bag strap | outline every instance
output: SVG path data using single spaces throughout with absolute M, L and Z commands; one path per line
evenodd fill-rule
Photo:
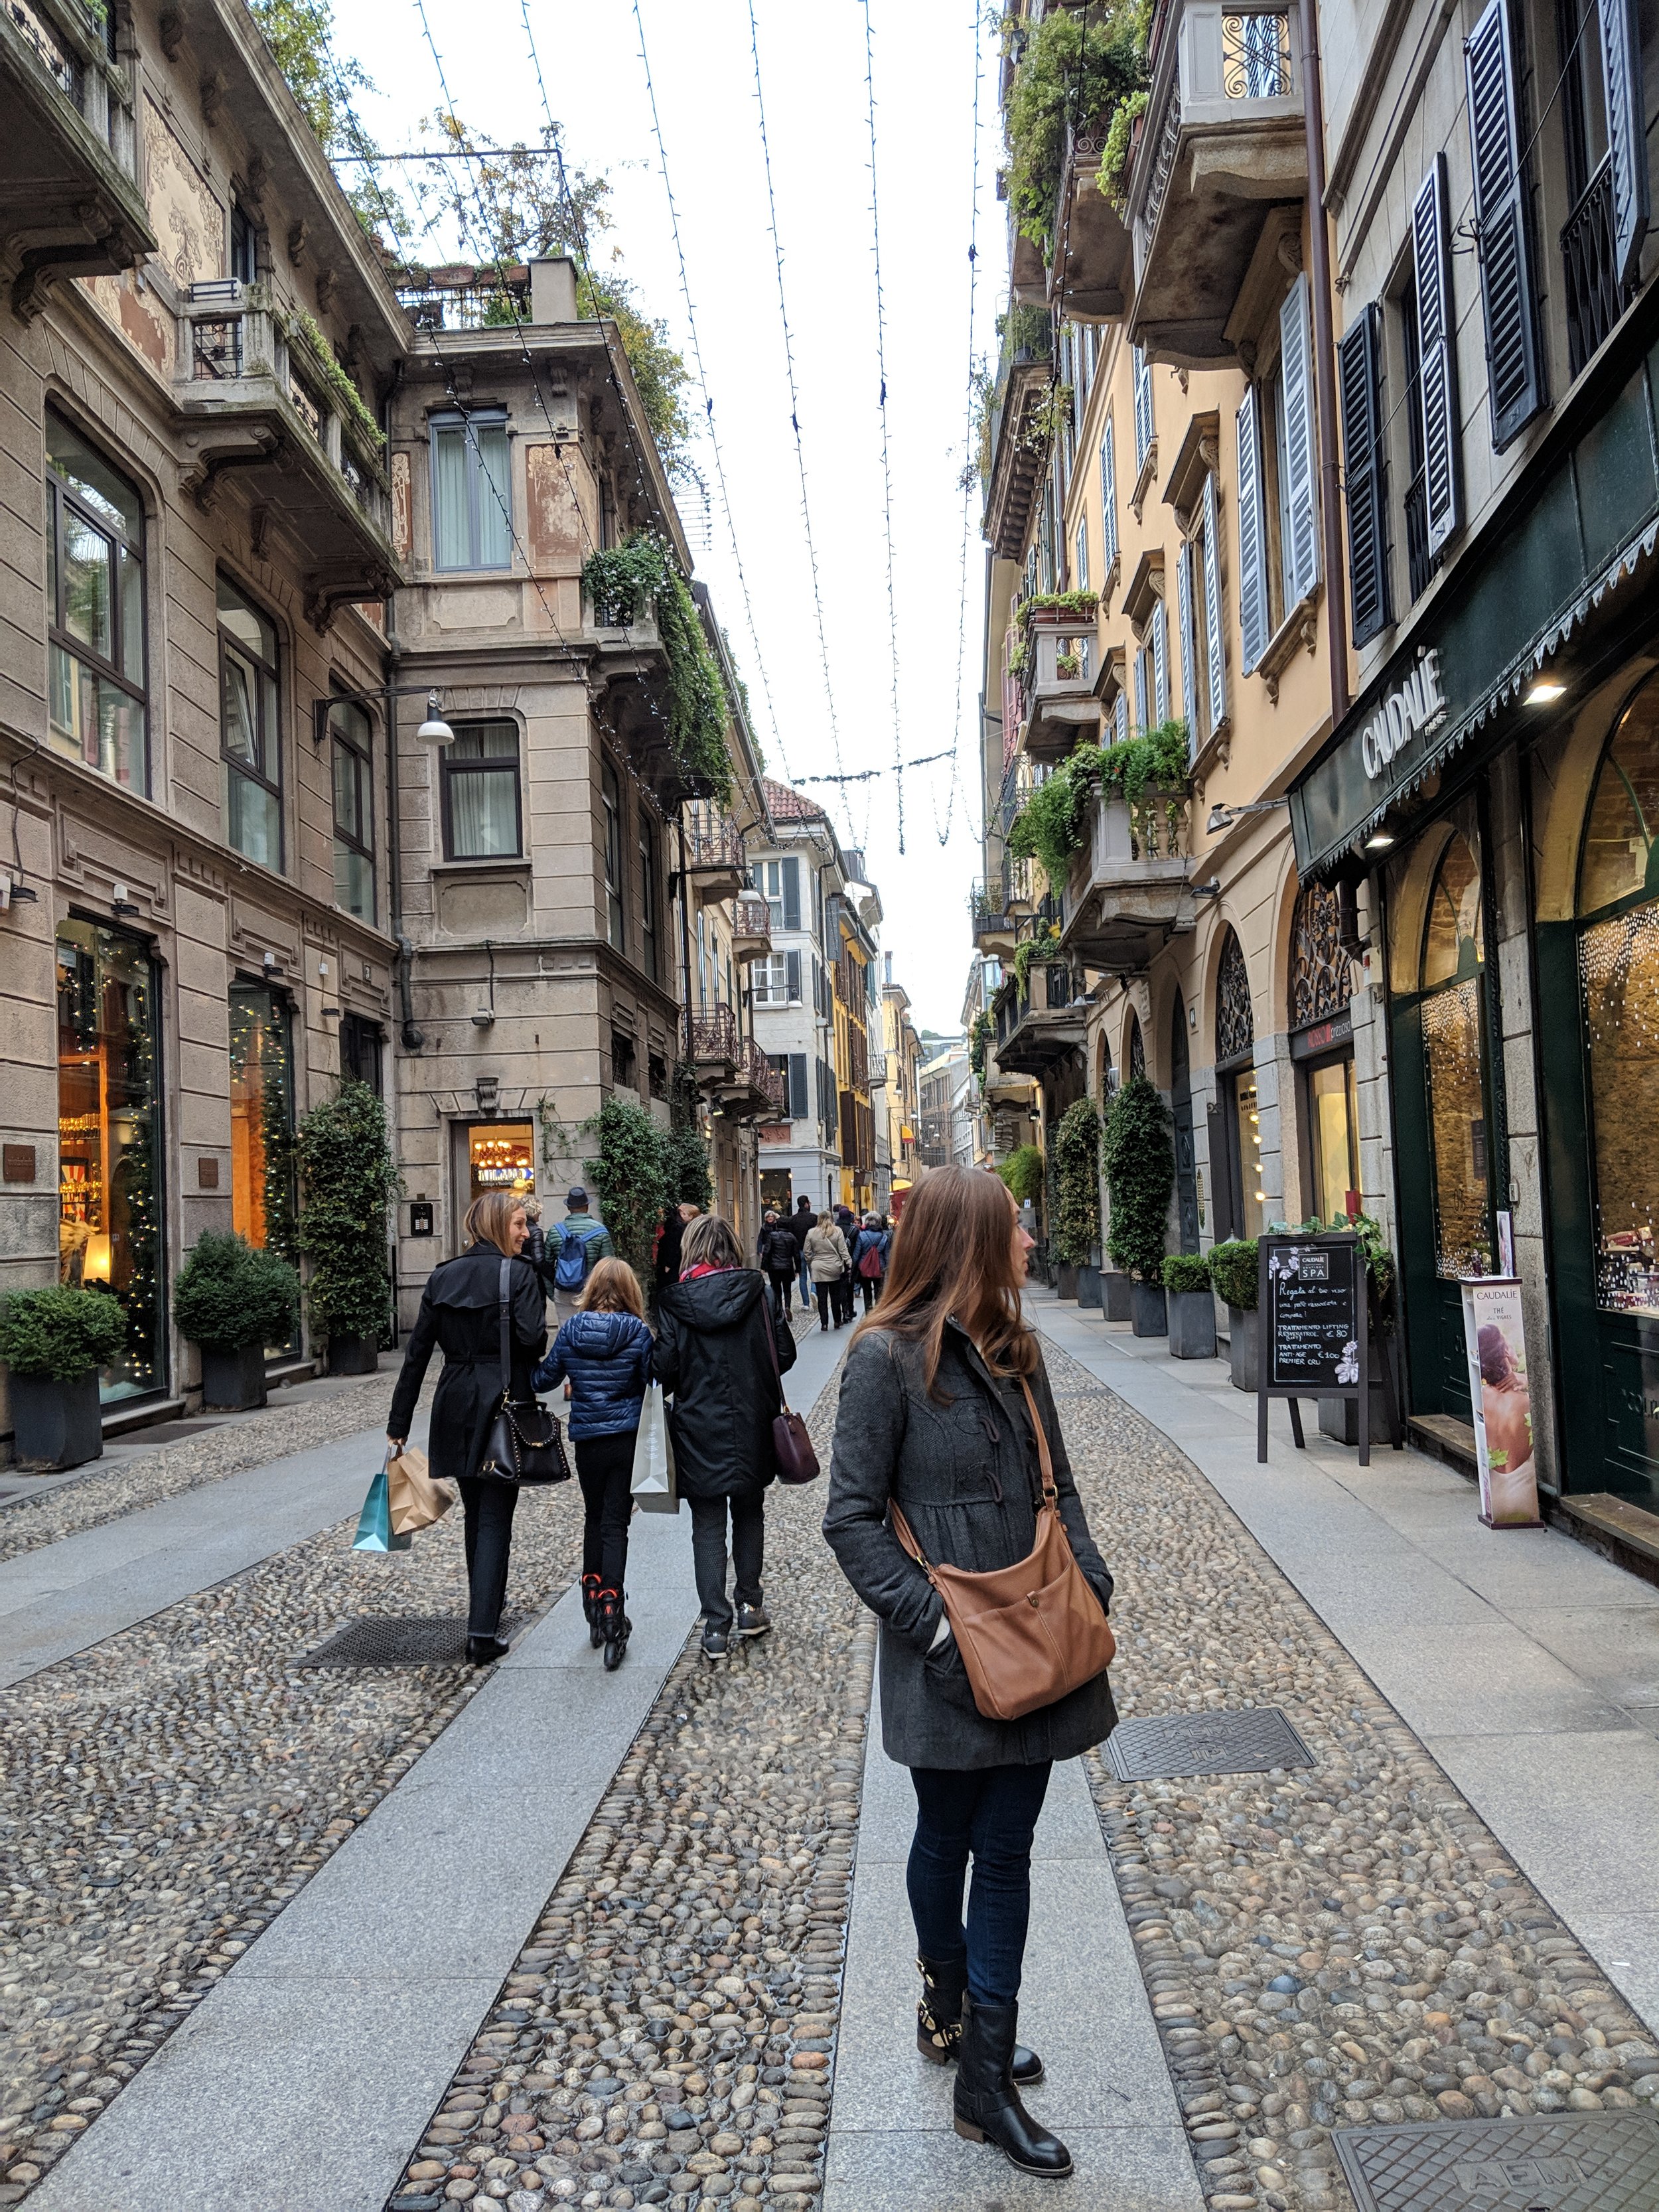
M 937 1587 L 933 1572 L 896 1498 L 890 1497 L 888 1509 L 890 1523 L 902 1547 L 922 1570 L 931 1583 Z
M 763 1295 L 762 1300 L 763 1316 L 771 1361 L 779 1393 L 780 1412 L 786 1413 L 789 1412 L 784 1390 L 773 1326 L 769 1300 Z
M 509 1317 L 511 1283 L 511 1260 L 504 1255 L 501 1261 L 498 1282 L 499 1292 L 499 1355 L 501 1375 L 501 1392 L 503 1403 L 511 1401 L 511 1384 Z
M 1052 1505 L 1057 1504 L 1057 1492 L 1049 1444 L 1028 1378 L 1023 1375 L 1019 1378 L 1036 1441 L 1042 1480 L 1042 1503 Z

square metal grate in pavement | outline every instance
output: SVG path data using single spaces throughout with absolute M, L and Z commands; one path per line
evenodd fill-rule
M 460 1666 L 465 1662 L 467 1632 L 465 1620 L 445 1616 L 368 1616 L 349 1623 L 317 1647 L 290 1662 L 299 1668 L 387 1668 L 436 1665 Z M 505 1639 L 516 1629 L 524 1616 L 514 1613 L 504 1618 L 499 1633 Z
M 1521 2118 L 1338 2130 L 1333 2138 L 1358 2212 L 1655 2212 L 1659 2206 L 1659 2115 L 1625 2109 Z
M 1121 1720 L 1105 1747 L 1110 1765 L 1120 1780 L 1257 1772 L 1313 1766 L 1315 1759 L 1287 1718 L 1278 1708 L 1267 1708 Z

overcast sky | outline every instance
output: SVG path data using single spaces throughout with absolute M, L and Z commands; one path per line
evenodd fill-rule
M 697 452 L 712 495 L 707 526 L 696 494 L 681 499 L 689 534 L 747 682 L 771 773 L 797 776 L 877 768 L 882 780 L 845 787 L 802 784 L 827 804 L 841 835 L 864 847 L 887 915 L 883 936 L 921 1027 L 956 1028 L 971 949 L 964 900 L 981 858 L 975 732 L 984 574 L 975 495 L 965 542 L 958 476 L 965 456 L 974 161 L 975 0 L 871 0 L 897 635 L 897 757 L 909 760 L 956 747 L 957 788 L 951 759 L 905 776 L 905 856 L 898 843 L 864 27 L 862 0 L 756 0 L 766 116 L 827 643 L 829 684 L 820 652 L 793 433 L 746 0 L 639 0 L 696 323 L 759 646 L 758 666 L 708 443 Z M 692 357 L 633 0 L 587 0 L 580 8 L 532 0 L 531 20 L 551 107 L 576 161 L 610 173 L 621 269 Z M 519 0 L 426 0 L 427 16 L 455 107 L 487 143 L 534 143 L 544 113 Z M 357 58 L 378 88 L 356 104 L 374 144 L 399 149 L 434 142 L 422 123 L 442 101 L 436 66 L 413 0 L 337 0 L 336 42 Z M 995 33 L 981 33 L 975 351 L 991 352 L 1006 264 L 1003 214 L 996 201 Z M 959 718 L 957 648 L 966 635 Z

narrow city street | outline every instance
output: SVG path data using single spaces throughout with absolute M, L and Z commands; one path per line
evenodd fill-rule
M 915 2055 L 913 1943 L 902 1890 L 909 1790 L 872 1729 L 873 1631 L 817 1534 L 823 1486 L 769 1494 L 768 1595 L 778 1626 L 716 1668 L 699 1656 L 684 1521 L 636 1519 L 629 1656 L 607 1676 L 581 1632 L 568 1492 L 525 1502 L 507 1606 L 523 1624 L 510 1660 L 481 1676 L 445 1665 L 323 1668 L 307 1661 L 347 1620 L 455 1613 L 459 1533 L 447 1521 L 390 1560 L 348 1551 L 373 1424 L 258 1466 L 195 1469 L 196 1530 L 152 1543 L 181 1474 L 166 1455 L 82 1481 L 81 1528 L 24 1530 L 52 1501 L 0 1511 L 0 1649 L 13 1675 L 3 1812 L 17 1885 L 5 1960 L 4 2199 L 53 2212 L 428 2212 L 448 2203 L 808 2207 L 955 2212 L 1056 2199 L 950 2130 L 948 2078 Z M 1037 1291 L 1030 1295 L 1081 1492 L 1115 1575 L 1121 1740 L 1156 1717 L 1278 1711 L 1310 1764 L 1127 1782 L 1100 1755 L 1059 1770 L 1039 1831 L 1023 2026 L 1049 2068 L 1031 2103 L 1072 2144 L 1076 2202 L 1129 2212 L 1349 2206 L 1334 2141 L 1356 2125 L 1638 2109 L 1659 2098 L 1659 1595 L 1559 1535 L 1482 1530 L 1463 1480 L 1416 1453 L 1379 1452 L 1368 1472 L 1328 1440 L 1255 1466 L 1253 1409 L 1214 1362 L 1195 1370 Z M 802 1336 L 795 1393 L 827 1463 L 842 1336 Z M 41 1650 L 40 1593 L 79 1593 L 76 1648 Z M 251 1517 L 249 1474 L 287 1519 Z M 278 1446 L 294 1443 L 292 1412 L 266 1416 Z M 374 1382 L 328 1417 L 368 1410 Z M 87 1553 L 119 1533 L 126 1557 Z

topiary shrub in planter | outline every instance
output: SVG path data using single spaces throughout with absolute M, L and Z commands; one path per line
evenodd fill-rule
M 1053 1255 L 1064 1267 L 1076 1270 L 1086 1266 L 1099 1239 L 1099 1170 L 1101 1121 L 1093 1101 L 1083 1097 L 1068 1107 L 1058 1123 L 1054 1141 L 1055 1206 L 1050 1237 Z
M 665 1152 L 662 1133 L 645 1109 L 612 1097 L 585 1127 L 597 1139 L 598 1153 L 585 1162 L 586 1170 L 599 1198 L 601 1214 L 617 1255 L 631 1266 L 643 1285 L 649 1288 L 653 1248 L 664 1206 L 671 1196 L 665 1180 Z
M 1208 1257 L 1212 1286 L 1229 1309 L 1231 1379 L 1234 1388 L 1254 1393 L 1258 1382 L 1258 1248 L 1255 1239 L 1231 1239 L 1214 1245 Z
M 204 1405 L 243 1411 L 265 1403 L 264 1346 L 289 1338 L 300 1291 L 295 1269 L 270 1251 L 255 1249 L 236 1232 L 209 1232 L 199 1237 L 175 1279 L 173 1299 L 173 1316 L 183 1334 L 201 1347 Z
M 1171 1356 L 1180 1358 L 1211 1358 L 1215 1355 L 1214 1304 L 1208 1262 L 1202 1255 L 1181 1254 L 1167 1256 L 1163 1264 L 1163 1279 L 1167 1300 Z
M 1131 1321 L 1137 1337 L 1165 1334 L 1167 1323 L 1162 1273 L 1170 1205 L 1175 1188 L 1175 1162 L 1168 1110 L 1154 1085 L 1142 1075 L 1123 1084 L 1108 1109 L 1102 1151 L 1109 1192 L 1108 1254 L 1132 1278 Z
M 1044 1176 L 1044 1160 L 1041 1148 L 1031 1143 L 1018 1147 L 997 1165 L 997 1170 L 1018 1206 L 1037 1201 L 1042 1194 Z
M 301 1196 L 298 1243 L 312 1264 L 305 1298 L 313 1338 L 326 1340 L 331 1374 L 373 1373 L 380 1344 L 392 1334 L 392 1289 L 388 1261 L 392 1209 L 402 1184 L 392 1152 L 383 1103 L 366 1083 L 348 1080 L 336 1097 L 313 1108 L 301 1121 L 296 1139 Z
M 8 1365 L 16 1458 L 27 1465 L 70 1468 L 102 1455 L 98 1370 L 111 1361 L 126 1341 L 127 1313 L 113 1297 L 100 1291 L 52 1286 L 13 1293 L 0 1302 L 0 1358 Z

